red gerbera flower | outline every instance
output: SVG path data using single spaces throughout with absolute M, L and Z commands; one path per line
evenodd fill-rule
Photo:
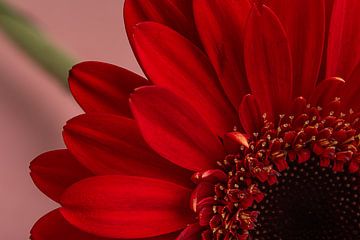
M 125 21 L 129 38 L 138 59 L 149 81 L 126 70 L 106 63 L 86 62 L 74 66 L 70 73 L 69 82 L 73 94 L 86 113 L 69 121 L 64 128 L 63 136 L 67 149 L 49 152 L 39 156 L 31 163 L 31 175 L 36 185 L 48 196 L 59 203 L 61 207 L 40 219 L 32 229 L 32 240 L 152 239 L 358 239 L 360 235 L 360 169 L 360 106 L 358 98 L 360 91 L 360 2 L 356 0 L 291 0 L 250 1 L 246 0 L 128 0 L 125 4 Z

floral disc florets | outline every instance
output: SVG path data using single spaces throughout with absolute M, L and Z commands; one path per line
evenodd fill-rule
M 236 130 L 225 134 L 223 141 L 227 154 L 224 159 L 218 162 L 218 168 L 195 173 L 192 180 L 198 185 L 192 194 L 191 207 L 198 217 L 199 224 L 204 227 L 202 239 L 339 239 L 344 236 L 355 237 L 360 235 L 359 185 L 360 145 L 360 114 L 350 110 L 345 113 L 340 111 L 341 107 L 340 100 L 336 99 L 324 108 L 307 105 L 301 98 L 290 113 L 278 116 L 277 123 L 269 122 L 264 114 L 262 130 L 247 137 Z

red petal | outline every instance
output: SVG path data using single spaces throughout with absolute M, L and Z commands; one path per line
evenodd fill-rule
M 187 224 L 192 222 L 192 215 L 189 209 L 188 204 L 191 192 L 190 190 L 172 183 L 154 179 L 137 177 L 115 175 L 113 176 L 100 176 L 86 179 L 73 185 L 63 194 L 61 202 L 63 207 L 60 210 L 65 219 L 75 226 L 87 232 L 105 237 L 122 238 L 137 238 L 150 237 L 173 232 L 184 228 Z
M 243 134 L 239 132 L 229 132 L 224 135 L 223 142 L 225 150 L 228 153 L 238 153 L 241 146 L 245 146 L 247 148 L 249 147 L 248 140 L 247 142 L 247 137 Z
M 116 174 L 142 176 L 164 179 L 181 184 L 190 185 L 191 172 L 181 168 L 162 158 L 149 148 L 143 139 L 138 129 L 134 120 L 114 115 L 98 114 L 86 114 L 76 117 L 69 121 L 65 127 L 63 132 L 64 140 L 68 148 L 81 162 L 95 173 L 100 175 L 111 174 Z
M 262 124 L 262 115 L 259 108 L 258 104 L 254 96 L 249 94 L 243 97 L 241 104 L 239 108 L 239 116 L 241 123 L 242 126 L 248 134 L 252 134 L 261 130 Z
M 130 105 L 143 135 L 148 144 L 161 155 L 167 159 L 178 165 L 191 170 L 198 171 L 206 169 L 210 169 L 216 165 L 216 161 L 223 158 L 224 154 L 220 142 L 214 134 L 210 131 L 206 121 L 184 101 L 171 92 L 159 87 L 152 86 L 138 89 L 131 97 Z
M 292 77 L 291 62 L 289 46 L 284 30 L 279 20 L 273 12 L 265 6 L 260 6 L 259 9 L 255 7 L 251 11 L 246 29 L 245 44 L 245 61 L 248 78 L 252 92 L 258 101 L 261 111 L 268 113 L 271 121 L 275 114 L 283 113 L 286 111 L 292 96 Z
M 197 224 L 192 224 L 185 228 L 181 233 L 176 239 L 177 240 L 201 240 L 201 233 L 203 229 L 202 228 L 202 227 Z
M 321 82 L 316 88 L 312 94 L 310 100 L 311 105 L 316 106 L 324 107 L 336 98 L 341 96 L 341 89 L 343 86 L 345 82 L 343 79 L 334 77 L 335 78 L 330 78 Z
M 177 33 L 166 27 L 160 24 L 148 22 L 137 25 L 134 34 L 135 43 L 139 58 L 149 78 L 157 85 L 165 88 L 180 96 L 184 99 L 200 113 L 218 135 L 222 135 L 227 131 L 233 128 L 236 120 L 235 113 L 217 84 L 216 75 L 206 57 L 203 53 L 190 42 Z
M 341 77 L 346 80 L 360 61 L 360 20 L 360 2 L 357 0 L 335 0 L 330 24 L 328 44 L 327 61 L 327 69 L 326 73 L 327 77 Z
M 360 62 L 350 76 L 345 82 L 344 87 L 342 93 L 342 97 L 341 99 L 344 105 L 347 109 L 345 110 L 349 110 L 351 108 L 356 111 L 360 110 L 359 98 L 360 92 Z
M 44 216 L 36 222 L 31 231 L 31 239 L 34 240 L 87 240 L 115 240 L 115 238 L 108 238 L 96 236 L 82 231 L 76 228 L 66 221 L 61 214 L 58 209 L 51 212 Z M 138 240 L 173 240 L 179 233 L 169 233 L 171 234 L 162 235 L 157 237 L 149 238 L 143 238 Z M 124 240 L 126 239 L 120 238 Z
M 267 3 L 274 11 L 282 23 L 287 34 L 291 52 L 293 67 L 293 93 L 294 97 L 299 96 L 308 97 L 311 92 L 315 87 L 317 81 L 322 55 L 324 42 L 325 28 L 325 5 L 324 0 L 290 0 L 272 0 Z
M 326 0 L 325 3 L 325 35 L 322 60 L 320 69 L 318 82 L 325 80 L 325 78 L 326 70 L 325 72 L 326 66 L 327 52 L 328 44 L 329 28 L 332 12 L 333 7 L 334 3 L 335 0 Z
M 292 102 L 291 113 L 293 116 L 297 116 L 302 115 L 305 111 L 307 104 L 307 100 L 305 98 L 301 97 L 296 97 Z
M 246 78 L 244 61 L 243 56 L 243 49 L 244 29 L 246 20 L 250 11 L 250 6 L 249 1 L 245 0 L 236 1 L 230 0 L 194 0 L 194 12 L 196 24 L 202 41 L 206 51 L 218 75 L 224 89 L 235 108 L 238 108 L 243 95 L 250 92 L 250 89 Z
M 150 84 L 147 80 L 127 70 L 114 65 L 100 62 L 83 62 L 76 65 L 71 69 L 69 77 L 69 83 L 71 91 L 73 95 L 85 112 L 100 112 L 117 114 L 131 117 L 131 112 L 128 105 L 129 94 L 137 87 Z
M 195 183 L 203 182 L 215 183 L 213 184 L 219 183 L 223 183 L 227 181 L 227 176 L 222 170 L 218 169 L 213 169 L 204 171 L 200 172 L 197 172 L 193 174 L 192 179 Z
M 200 182 L 193 191 L 191 195 L 190 202 L 190 206 L 193 211 L 196 212 L 198 211 L 198 203 L 202 200 L 207 197 L 214 196 L 215 192 L 215 188 L 214 184 L 206 182 Z
M 31 239 L 34 240 L 65 240 L 63 239 L 70 240 L 111 240 L 107 238 L 103 238 L 86 233 L 76 228 L 71 225 L 63 218 L 58 210 L 54 210 L 41 218 L 36 222 L 31 231 Z
M 210 207 L 204 207 L 206 208 L 202 208 L 199 212 L 198 216 L 199 220 L 199 224 L 202 226 L 207 226 L 209 223 L 214 214 L 213 209 Z
M 157 22 L 167 26 L 173 29 L 197 44 L 199 43 L 192 12 L 192 1 L 176 0 L 126 0 L 124 6 L 124 16 L 126 29 L 130 42 L 132 41 L 133 28 L 137 23 L 148 21 Z
M 89 177 L 93 175 L 90 171 L 85 168 L 70 154 L 68 150 L 56 150 L 48 152 L 42 154 L 33 160 L 30 165 L 31 172 L 30 174 L 36 186 L 50 198 L 55 201 L 59 201 L 61 195 L 68 187 L 82 179 Z

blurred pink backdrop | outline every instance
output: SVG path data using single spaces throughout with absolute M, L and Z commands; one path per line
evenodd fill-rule
M 45 151 L 63 147 L 61 136 L 62 127 L 68 119 L 81 113 L 81 110 L 76 104 L 69 93 L 50 76 L 23 54 L 0 30 L 0 151 L 1 155 L 0 182 L 0 239 L 6 239 L 17 240 L 28 239 L 30 230 L 34 222 L 45 213 L 57 206 L 36 189 L 30 179 L 28 167 L 31 160 L 39 154 Z M 29 17 L 46 36 L 78 61 L 89 60 L 99 60 L 114 63 L 139 73 L 139 68 L 132 53 L 125 34 L 122 16 L 123 0 L 79 0 L 75 1 L 67 0 L 58 1 L 38 0 L 7 0 L 7 2 Z

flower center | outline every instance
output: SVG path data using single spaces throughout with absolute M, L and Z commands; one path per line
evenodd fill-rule
M 335 172 L 329 168 L 320 168 L 317 157 L 313 157 L 303 164 L 289 163 L 290 166 L 288 170 L 283 172 L 278 183 L 271 188 L 264 186 L 261 187 L 266 196 L 264 200 L 258 204 L 254 204 L 252 208 L 261 212 L 257 220 L 256 227 L 253 232 L 253 239 L 272 239 L 281 239 L 304 240 L 324 239 L 331 240 L 348 239 L 346 240 L 357 239 L 360 235 L 360 228 L 359 177 L 349 175 L 347 172 Z
M 268 121 L 264 115 L 262 131 L 251 136 L 247 136 L 235 131 L 225 134 L 224 143 L 227 154 L 224 159 L 218 162 L 218 168 L 195 173 L 192 180 L 198 185 L 193 192 L 191 199 L 192 210 L 197 214 L 199 224 L 203 226 L 202 239 L 237 239 L 242 240 L 255 239 L 356 239 L 360 234 L 360 205 L 359 201 L 360 187 L 359 167 L 360 163 L 360 114 L 351 110 L 346 114 L 339 111 L 341 102 L 337 99 L 324 109 L 307 105 L 300 111 L 293 110 L 292 114 L 280 115 L 276 125 Z

